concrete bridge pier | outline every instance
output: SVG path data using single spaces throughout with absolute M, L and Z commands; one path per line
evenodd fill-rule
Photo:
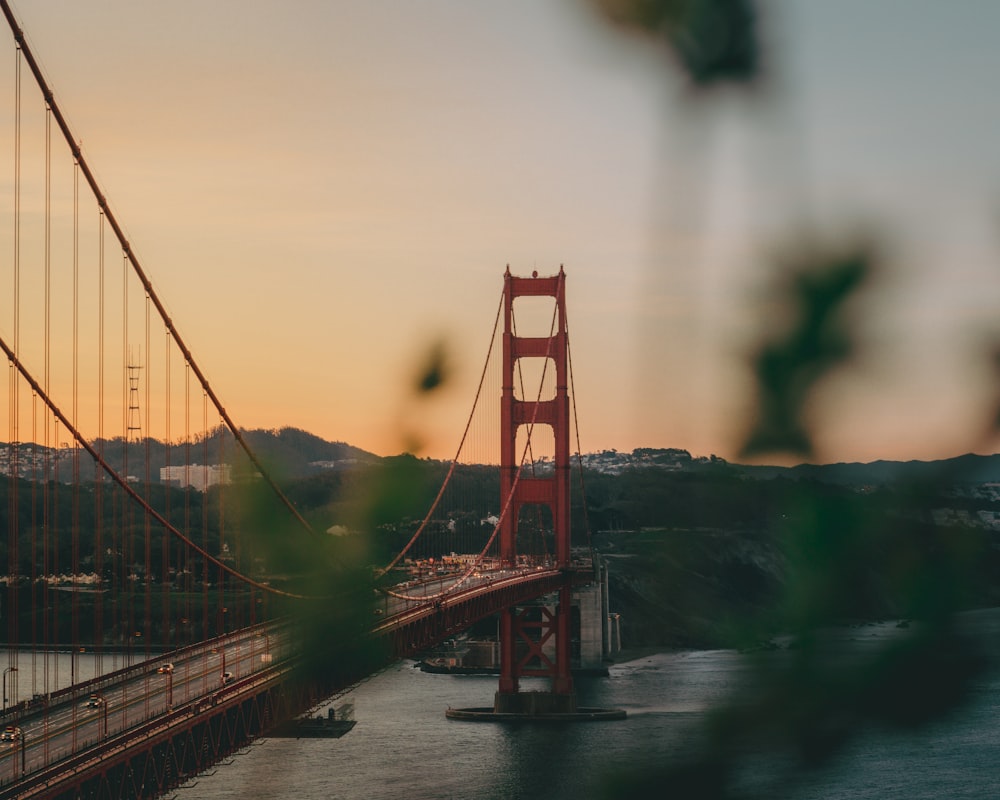
M 501 618 L 501 671 L 499 687 L 495 694 L 493 707 L 447 709 L 446 718 L 468 721 L 581 721 L 620 720 L 626 717 L 625 710 L 579 707 L 570 671 L 570 616 L 578 617 L 580 650 L 578 664 L 586 668 L 594 668 L 584 657 L 584 651 L 603 669 L 603 644 L 606 639 L 602 597 L 606 597 L 606 573 L 597 572 L 605 578 L 590 586 L 581 594 L 578 586 L 574 598 L 568 582 L 559 592 L 555 606 L 542 604 L 505 610 Z M 550 691 L 520 691 L 519 680 L 520 676 L 549 677 L 552 682 Z

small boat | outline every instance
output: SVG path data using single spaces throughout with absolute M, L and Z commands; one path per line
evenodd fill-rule
M 353 705 L 349 704 L 339 709 L 329 708 L 326 716 L 307 717 L 294 719 L 275 728 L 265 735 L 275 738 L 339 738 L 349 732 L 357 724 L 353 717 Z

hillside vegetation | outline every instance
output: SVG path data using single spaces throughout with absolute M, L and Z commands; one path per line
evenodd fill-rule
M 621 614 L 626 644 L 668 646 L 748 645 L 795 626 L 803 619 L 836 622 L 867 619 L 921 617 L 950 609 L 1000 604 L 1000 503 L 991 486 L 969 479 L 991 474 L 993 460 L 976 457 L 924 465 L 839 465 L 806 469 L 746 468 L 716 459 L 691 459 L 682 451 L 668 451 L 670 459 L 647 449 L 637 453 L 641 467 L 614 453 L 614 471 L 599 457 L 587 459 L 582 479 L 574 467 L 571 502 L 573 546 L 592 547 L 608 559 L 611 584 L 611 610 Z M 269 555 L 249 561 L 253 547 L 236 547 L 230 554 L 239 569 L 290 576 L 317 564 L 358 558 L 369 564 L 383 564 L 405 544 L 429 508 L 448 469 L 445 463 L 403 455 L 385 459 L 293 429 L 243 432 L 262 461 L 278 478 L 294 505 L 316 531 L 351 531 L 367 537 L 322 537 L 322 560 L 266 491 L 230 441 L 220 448 L 232 456 L 236 486 L 201 493 L 153 483 L 147 490 L 154 506 L 166 506 L 178 528 L 188 519 L 204 521 L 198 539 L 212 552 L 259 529 Z M 79 524 L 79 554 L 66 530 L 55 538 L 48 558 L 63 571 L 78 557 L 81 571 L 99 571 L 108 579 L 145 568 L 138 558 L 142 526 L 121 534 L 113 514 L 94 515 L 98 493 L 106 510 L 119 502 L 106 482 L 99 492 L 36 491 L 36 481 L 0 481 L 0 521 L 6 526 L 11 508 L 19 513 L 18 567 L 22 575 L 43 574 L 43 566 L 33 562 L 32 519 L 41 519 L 43 500 L 53 525 Z M 462 541 L 478 548 L 489 534 L 480 521 L 498 510 L 498 471 L 485 467 L 460 467 L 452 478 L 459 501 L 445 501 L 425 535 L 420 556 L 437 556 L 454 550 L 456 538 L 445 522 L 467 532 Z M 159 545 L 150 551 L 150 575 L 163 576 Z M 185 581 L 202 580 L 198 558 L 193 558 Z M 220 446 L 204 442 L 191 446 L 186 456 Z M 551 531 L 535 524 L 532 536 L 551 539 Z M 0 563 L 9 564 L 8 541 L 0 544 Z M 180 463 L 184 447 L 173 447 L 171 463 Z M 101 558 L 94 557 L 95 541 L 103 542 Z M 178 575 L 175 590 L 187 589 Z
M 632 646 L 750 646 L 780 631 L 792 630 L 805 617 L 834 623 L 887 618 L 915 618 L 951 609 L 1000 604 L 1000 533 L 989 523 L 1000 510 L 992 490 L 967 483 L 969 461 L 921 465 L 915 478 L 903 468 L 897 480 L 883 464 L 879 469 L 890 478 L 872 485 L 870 471 L 856 471 L 856 482 L 845 481 L 843 464 L 832 481 L 781 470 L 761 474 L 714 458 L 682 469 L 632 468 L 613 474 L 584 469 L 582 490 L 576 469 L 572 481 L 572 528 L 574 547 L 593 546 L 609 563 L 612 610 L 622 614 L 625 641 Z M 292 496 L 308 514 L 342 523 L 359 519 L 358 496 L 375 496 L 376 552 L 393 553 L 412 533 L 445 475 L 445 464 L 402 456 L 344 473 L 324 473 L 289 485 Z M 499 496 L 495 469 L 460 467 L 453 480 L 463 484 L 462 498 Z M 439 508 L 436 518 L 479 518 L 490 511 L 484 508 Z M 451 539 L 431 533 L 427 553 L 448 553 Z

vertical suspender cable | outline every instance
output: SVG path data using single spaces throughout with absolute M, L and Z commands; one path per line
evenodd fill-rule
M 131 575 L 133 559 L 132 543 L 132 506 L 123 492 L 121 498 L 122 558 L 121 592 L 124 612 L 127 660 L 131 666 L 133 652 L 135 625 Z M 123 252 L 122 263 L 122 331 L 121 344 L 122 348 L 121 363 L 121 405 L 122 455 L 123 473 L 127 480 L 129 476 L 129 441 L 128 418 L 129 399 L 128 318 L 128 256 Z
M 170 573 L 170 536 L 163 530 L 161 542 L 161 602 L 162 612 L 161 619 L 163 644 L 169 648 L 178 646 L 175 631 L 176 616 L 171 610 Z M 168 331 L 165 340 L 164 383 L 164 461 L 168 477 L 171 464 L 171 384 L 170 380 L 171 352 L 169 332 Z M 171 505 L 172 483 L 169 477 L 164 486 L 164 517 L 171 520 Z M 179 561 L 176 574 L 180 575 L 180 563 Z
M 98 309 L 97 352 L 98 368 L 97 397 L 97 445 L 99 455 L 103 461 L 105 444 L 104 418 L 105 364 L 105 271 L 104 214 L 102 209 L 98 212 Z M 95 468 L 94 486 L 95 506 L 95 565 L 100 581 L 100 590 L 97 594 L 95 609 L 97 624 L 95 631 L 95 642 L 103 643 L 104 623 L 106 611 L 104 607 L 104 594 L 109 589 L 104 564 L 104 506 L 105 494 L 103 470 Z M 97 672 L 103 672 L 103 646 L 98 652 Z M 111 554 L 111 588 L 114 588 L 114 551 L 112 547 Z M 115 631 L 115 617 L 111 616 L 110 630 Z M 110 610 L 114 610 L 113 600 Z
M 30 524 L 31 528 L 31 613 L 32 657 L 32 695 L 38 692 L 38 651 L 39 643 L 38 616 L 43 609 L 39 600 L 37 587 L 40 574 L 38 568 L 38 544 L 39 526 L 38 487 L 40 483 L 38 469 L 37 449 L 38 435 L 37 393 L 32 392 L 32 458 L 30 502 L 31 506 Z
M 581 449 L 579 429 L 579 418 L 577 412 L 575 400 L 575 388 L 569 335 L 567 330 L 567 351 L 570 385 L 570 392 L 572 400 L 572 411 L 575 435 L 582 510 L 584 521 L 587 545 L 593 560 L 593 551 L 592 534 L 589 522 L 589 517 Z
M 73 169 L 72 252 L 72 306 L 72 419 L 74 426 L 79 427 L 79 173 L 78 164 L 74 161 Z M 80 476 L 79 449 L 74 442 L 70 455 L 71 463 L 72 496 L 71 501 L 71 573 L 74 583 L 80 580 Z M 72 658 L 77 661 L 80 648 L 80 608 L 78 583 L 71 595 L 71 628 Z M 78 670 L 74 670 L 78 679 Z
M 474 416 L 475 410 L 479 403 L 486 377 L 486 372 L 497 336 L 500 317 L 504 305 L 502 296 L 496 315 L 488 354 L 480 378 L 472 408 L 455 455 L 451 462 L 449 470 L 441 487 L 427 514 L 407 543 L 388 565 L 380 570 L 380 574 L 385 574 L 394 568 L 406 555 L 421 536 L 438 506 L 447 487 L 454 473 L 460 456 L 463 451 Z
M 210 565 L 207 559 L 202 556 L 201 563 L 201 622 L 202 638 L 206 640 L 210 636 L 208 624 L 208 569 Z M 206 433 L 203 445 L 204 462 L 208 464 L 208 395 L 202 390 L 201 399 L 201 407 L 202 429 Z M 204 552 L 208 553 L 208 503 L 203 502 L 201 513 L 201 548 Z M 218 434 L 222 436 L 222 430 Z
M 191 482 L 189 473 L 191 468 L 191 366 L 184 361 L 184 533 L 191 537 Z M 191 610 L 191 591 L 192 587 L 191 550 L 184 542 L 177 542 L 178 561 L 177 569 L 181 570 L 184 605 L 184 620 L 185 644 L 192 643 L 186 637 L 188 626 L 192 625 Z M 208 498 L 204 495 L 202 502 L 206 502 Z
M 64 118 L 11 10 L 8 0 L 0 0 L 0 8 L 7 20 L 18 47 L 23 53 L 29 67 L 46 101 L 49 105 L 72 153 L 78 159 L 83 173 L 101 209 L 105 212 L 108 222 L 136 276 L 151 298 L 159 313 L 170 329 L 174 341 L 195 374 L 204 390 L 236 440 L 260 475 L 301 526 L 309 533 L 316 533 L 284 493 L 266 468 L 249 447 L 244 437 L 212 389 L 206 377 L 194 360 L 193 355 L 172 323 L 170 317 L 155 291 L 103 194 Z
M 149 659 L 152 636 L 152 601 L 151 520 L 148 514 L 143 514 L 144 556 L 144 601 L 145 615 L 144 622 L 145 658 Z M 150 413 L 151 407 L 150 403 L 152 378 L 152 362 L 149 356 L 151 352 L 150 341 L 151 326 L 150 301 L 147 293 L 145 300 L 145 332 L 146 378 L 144 392 L 147 419 L 151 419 Z M 144 478 L 146 503 L 151 502 L 151 439 L 150 430 L 141 431 L 144 445 Z
M 143 580 L 144 612 L 143 626 L 144 636 L 144 659 L 149 660 L 151 656 L 152 634 L 152 622 L 151 601 L 152 597 L 151 542 L 151 517 L 143 512 L 143 554 L 144 576 Z M 144 387 L 145 407 L 149 420 L 151 375 L 152 363 L 149 357 L 150 351 L 150 306 L 148 293 L 146 294 L 144 309 L 144 338 L 146 358 L 146 379 Z M 139 430 L 139 437 L 143 444 L 144 490 L 144 496 L 147 504 L 151 502 L 150 465 L 150 444 L 151 438 L 149 430 Z M 144 696 L 147 718 L 151 712 L 151 702 L 150 691 L 145 691 Z M 141 365 L 142 359 L 141 353 L 136 365 Z M 146 684 L 148 688 L 150 678 L 146 677 Z
M 8 539 L 10 543 L 8 554 L 8 575 L 19 575 L 18 543 L 19 535 L 18 482 L 18 413 L 19 377 L 14 365 L 9 364 L 8 403 L 8 452 L 9 456 L 8 479 Z M 20 233 L 20 141 L 21 121 L 20 80 L 21 50 L 17 47 L 15 55 L 14 118 L 13 277 L 12 297 L 13 309 L 13 332 L 15 344 L 19 341 L 20 272 L 19 267 Z M 17 581 L 7 581 L 7 641 L 13 644 L 20 641 L 19 620 L 19 589 Z M 10 671 L 8 675 L 12 681 L 10 691 L 12 696 L 17 697 L 17 648 L 11 648 L 8 655 Z M 33 642 L 32 652 L 33 668 L 35 648 Z M 34 597 L 34 584 L 29 592 Z M 33 619 L 35 610 L 32 606 L 31 611 Z
M 48 625 L 45 643 L 47 647 L 57 643 L 56 592 L 50 591 L 51 579 L 55 576 L 53 502 L 54 481 L 52 481 L 53 465 L 51 454 L 54 443 L 50 437 L 50 412 L 47 405 L 43 413 L 45 455 L 46 467 L 44 471 L 43 498 L 44 507 L 42 533 L 45 551 L 43 567 L 45 618 Z M 50 393 L 50 213 L 51 179 L 50 175 L 51 115 L 46 104 L 44 149 L 45 159 L 44 216 L 44 238 L 43 269 L 44 274 L 43 349 L 44 372 L 42 385 L 46 394 Z M 45 674 L 45 691 L 49 693 L 49 671 L 47 663 Z
M 219 633 L 223 635 L 226 631 L 226 616 L 229 612 L 229 607 L 226 601 L 226 574 L 220 570 L 217 570 L 219 577 L 219 597 L 218 601 Z M 222 550 L 222 546 L 226 539 L 226 533 L 224 505 L 224 493 L 219 491 L 219 549 Z M 219 427 L 219 448 L 218 463 L 222 464 L 225 457 L 226 437 L 226 428 L 220 420 Z M 204 465 L 208 466 L 207 460 Z

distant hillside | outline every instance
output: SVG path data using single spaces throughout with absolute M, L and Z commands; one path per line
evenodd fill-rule
M 792 467 L 730 463 L 716 456 L 694 457 L 688 451 L 674 448 L 638 448 L 630 452 L 611 450 L 582 454 L 580 458 L 586 471 L 603 475 L 621 475 L 632 472 L 645 473 L 706 474 L 768 480 L 775 478 L 815 481 L 838 486 L 865 487 L 932 483 L 942 486 L 1000 483 L 1000 455 L 969 454 L 945 460 L 900 462 L 883 460 L 866 463 L 804 464 Z M 309 477 L 326 471 L 382 462 L 384 458 L 344 442 L 330 442 L 301 429 L 286 427 L 279 429 L 244 429 L 240 431 L 259 461 L 279 479 L 288 480 Z M 188 443 L 166 444 L 153 438 L 127 444 L 120 438 L 93 441 L 94 448 L 119 472 L 133 474 L 149 460 L 151 480 L 158 481 L 160 468 L 167 465 L 230 463 L 235 478 L 251 470 L 251 464 L 228 431 L 221 437 L 217 429 Z M 72 474 L 71 461 L 74 450 L 68 447 L 50 448 L 23 442 L 18 446 L 17 471 L 22 478 L 38 478 Z M 14 463 L 10 446 L 0 441 L 0 473 L 9 474 Z M 543 474 L 553 466 L 545 458 L 533 466 Z M 92 461 L 84 456 L 81 468 L 92 470 Z
M 168 446 L 163 442 L 152 438 L 127 443 L 121 438 L 95 440 L 91 445 L 119 473 L 141 478 L 148 457 L 150 480 L 159 482 L 160 468 L 167 466 L 226 463 L 232 465 L 235 478 L 252 470 L 249 460 L 227 430 L 222 436 L 218 429 L 189 442 L 176 442 Z M 334 470 L 380 461 L 379 456 L 342 442 L 330 442 L 299 429 L 287 427 L 280 429 L 241 430 L 242 435 L 259 461 L 277 478 L 285 480 L 303 478 L 328 470 Z M 55 448 L 21 442 L 14 449 L 7 443 L 0 443 L 0 473 L 7 474 L 14 471 L 24 479 L 41 479 L 72 475 L 75 449 L 67 446 Z M 85 454 L 79 461 L 83 479 L 91 480 L 95 462 Z
M 896 483 L 932 483 L 949 486 L 1000 482 L 1000 455 L 982 455 L 968 454 L 947 460 L 902 462 L 882 460 L 866 463 L 804 464 L 791 467 L 768 465 L 746 465 L 730 463 L 715 455 L 696 457 L 685 450 L 673 448 L 636 448 L 630 452 L 611 450 L 583 454 L 580 459 L 587 470 L 608 475 L 619 475 L 631 471 L 660 471 L 681 473 L 704 472 L 739 475 L 753 479 L 766 480 L 780 477 L 795 480 L 809 480 L 838 485 L 857 487 L 888 485 Z M 543 469 L 550 464 L 535 465 Z
M 250 448 L 266 467 L 282 478 L 294 478 L 305 477 L 325 470 L 340 469 L 364 463 L 371 463 L 381 460 L 376 455 L 342 442 L 331 442 L 299 429 L 287 427 L 279 430 L 271 429 L 244 430 L 242 433 Z M 246 460 L 240 452 L 233 460 L 234 466 L 245 465 Z
M 856 486 L 869 485 L 886 485 L 899 482 L 916 483 L 978 484 L 1000 482 L 1000 455 L 985 455 L 967 454 L 955 458 L 937 461 L 916 461 L 900 462 L 880 460 L 868 463 L 841 463 L 825 465 L 802 464 L 794 467 L 731 465 L 748 477 L 759 479 L 781 477 L 816 480 L 827 483 Z
M 980 484 L 1000 483 L 1000 456 L 968 455 L 944 461 L 761 467 L 730 464 L 716 457 L 693 457 L 686 451 L 642 448 L 629 453 L 608 451 L 583 457 L 587 480 L 571 482 L 570 499 L 573 545 L 594 547 L 608 559 L 613 612 L 622 614 L 625 639 L 630 645 L 709 646 L 748 644 L 788 627 L 801 593 L 825 621 L 913 617 L 932 609 L 1000 605 L 1000 489 Z M 341 442 L 330 442 L 295 428 L 243 431 L 251 448 L 314 530 L 348 529 L 368 532 L 371 563 L 383 564 L 407 542 L 432 504 L 449 465 L 407 455 L 383 458 Z M 54 520 L 80 519 L 79 553 L 71 537 L 60 537 L 52 563 L 67 564 L 79 557 L 84 570 L 94 563 L 95 525 L 103 524 L 105 542 L 119 520 L 94 513 L 99 492 L 37 492 L 38 479 L 73 475 L 73 449 L 0 444 L 0 472 L 14 468 L 23 481 L 0 480 L 0 525 L 11 529 L 6 517 L 14 508 L 23 516 L 16 552 L 0 539 L 0 565 L 16 553 L 25 576 L 41 569 L 29 511 L 43 501 Z M 497 468 L 462 466 L 452 476 L 454 492 L 444 497 L 422 542 L 424 556 L 454 551 L 456 531 L 464 545 L 479 549 L 492 532 L 481 521 L 496 513 L 501 484 Z M 166 445 L 152 440 L 127 445 L 119 439 L 96 444 L 113 467 L 136 472 L 150 455 L 150 480 L 156 484 L 161 464 L 231 463 L 235 477 L 251 474 L 252 468 L 229 434 L 215 432 L 195 442 Z M 236 530 L 246 532 L 270 516 L 261 492 L 234 493 L 221 514 L 222 491 L 192 492 L 156 485 L 151 493 L 170 507 L 178 526 L 187 518 L 210 521 L 205 534 L 214 551 Z M 293 559 L 297 551 L 280 547 L 269 559 Z M 152 550 L 151 570 L 160 575 L 160 547 Z M 113 507 L 112 485 L 105 481 L 106 507 Z M 552 553 L 551 531 L 536 532 Z

